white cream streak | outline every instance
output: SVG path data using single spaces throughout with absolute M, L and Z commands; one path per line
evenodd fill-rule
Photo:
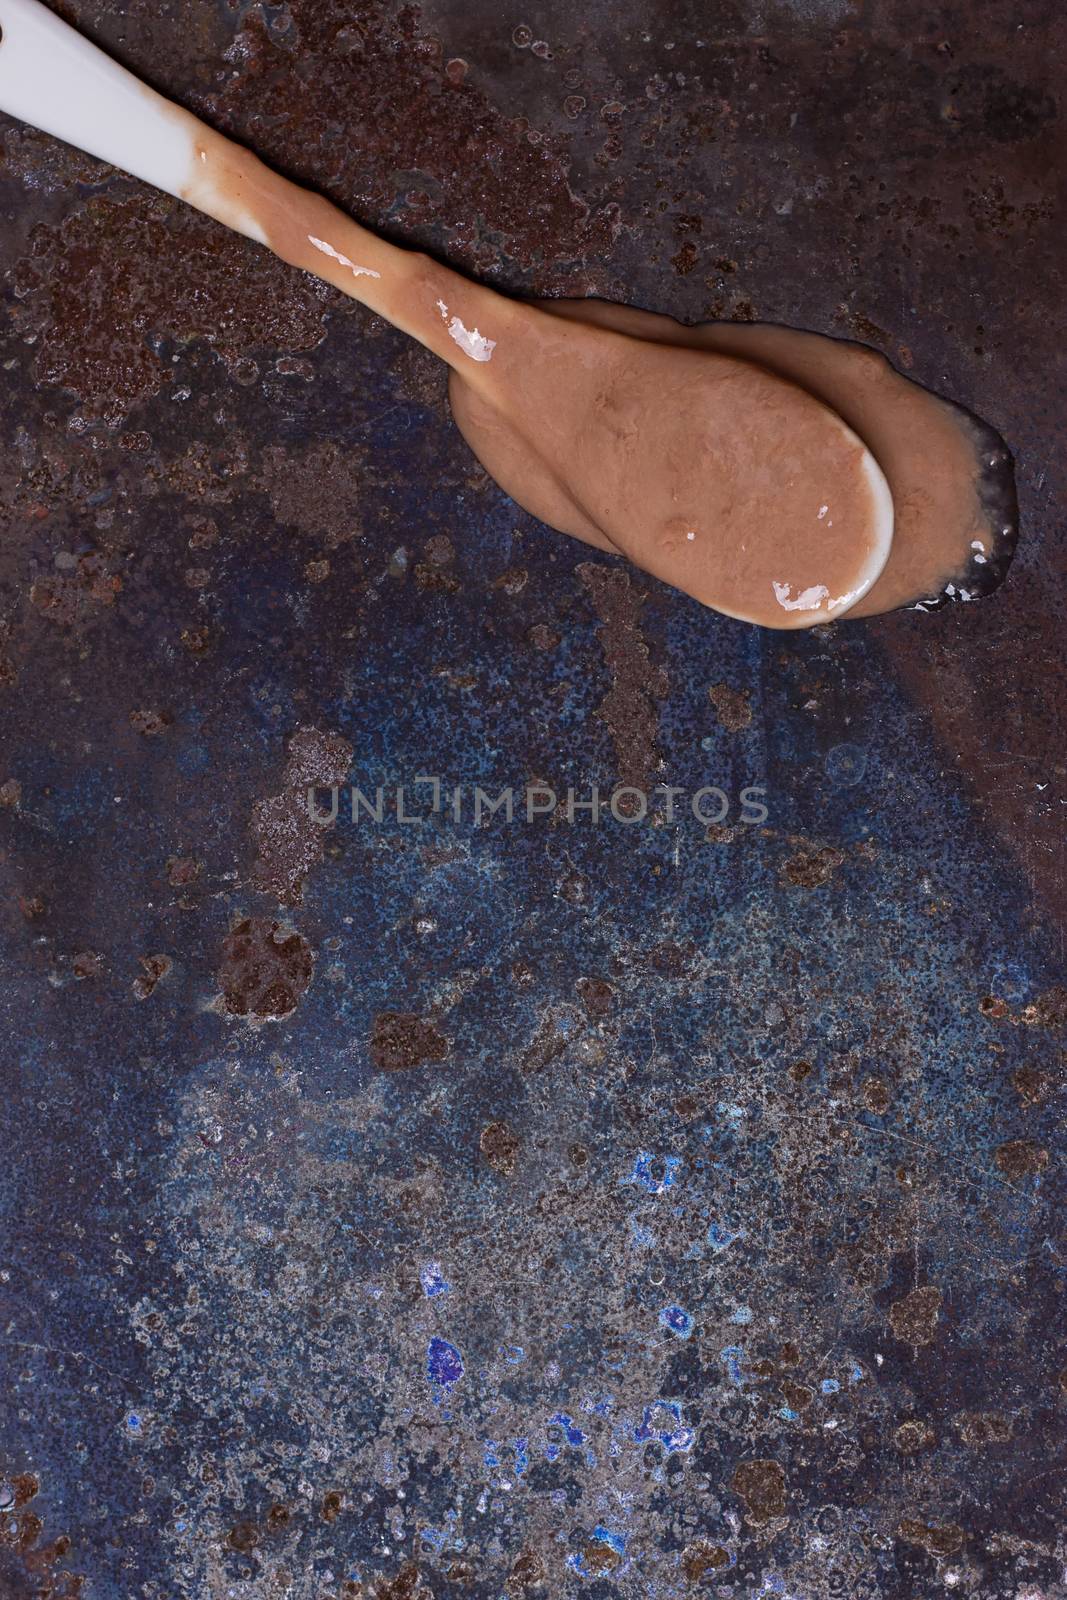
M 497 342 L 481 335 L 478 329 L 468 330 L 458 316 L 449 316 L 448 306 L 439 299 L 437 305 L 443 319 L 447 324 L 447 331 L 456 344 L 472 359 L 479 362 L 489 362 Z
M 107 56 L 37 0 L 0 0 L 0 109 L 146 181 L 173 196 L 184 199 L 259 243 L 268 242 L 259 223 L 236 204 L 216 194 L 196 156 L 197 120 L 171 104 Z
M 794 598 L 789 598 L 792 584 L 773 581 L 773 588 L 777 602 L 788 612 L 803 609 L 820 609 L 829 596 L 829 590 L 822 584 L 814 585 L 802 591 Z
M 325 255 L 351 270 L 354 277 L 364 276 L 379 279 L 381 275 L 378 271 L 353 263 L 348 257 L 338 251 L 327 242 L 310 235 L 308 239 L 311 245 Z

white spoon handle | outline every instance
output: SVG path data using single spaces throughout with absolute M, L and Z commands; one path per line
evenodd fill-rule
M 189 184 L 193 168 L 196 119 L 180 111 L 36 0 L 0 0 L 0 109 L 179 198 Z
M 519 315 L 491 291 L 470 283 L 425 256 L 396 247 L 368 232 L 323 199 L 273 172 L 251 154 L 141 82 L 37 0 L 0 0 L 0 109 L 188 203 L 371 307 L 471 377 L 485 380 L 485 365 L 495 349 L 500 325 Z

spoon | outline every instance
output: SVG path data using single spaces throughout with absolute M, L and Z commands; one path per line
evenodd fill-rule
M 140 82 L 36 0 L 0 0 L 0 108 L 181 199 L 367 305 L 440 356 L 451 367 L 450 395 L 457 422 L 476 455 L 511 495 L 550 524 L 598 548 L 616 553 L 723 613 L 766 626 L 797 629 L 838 618 L 870 595 L 894 549 L 893 491 L 873 453 L 835 409 L 765 358 L 649 334 L 625 319 L 579 317 L 514 301 L 469 281 L 424 254 L 389 244 Z

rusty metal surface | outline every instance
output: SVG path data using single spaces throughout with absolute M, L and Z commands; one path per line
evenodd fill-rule
M 776 319 L 867 339 L 916 376 L 987 415 L 1019 452 L 1023 545 L 1005 589 L 985 604 L 786 637 L 747 630 L 538 527 L 486 481 L 448 421 L 442 371 L 391 329 L 178 206 L 24 128 L 0 126 L 0 717 L 0 914 L 3 1056 L 0 1270 L 0 1595 L 20 1597 L 590 1597 L 1063 1597 L 1064 1390 L 1057 1117 L 1065 1046 L 1063 356 L 1064 13 L 1050 0 L 985 5 L 785 0 L 504 8 L 442 0 L 424 6 L 64 0 L 63 12 L 157 84 L 376 225 L 515 292 L 607 295 L 681 315 Z M 720 785 L 732 803 L 724 822 L 515 819 L 428 814 L 423 774 L 460 786 Z M 350 775 L 366 792 L 407 782 L 411 821 L 308 823 L 299 794 Z M 741 823 L 738 795 L 765 786 L 766 823 Z

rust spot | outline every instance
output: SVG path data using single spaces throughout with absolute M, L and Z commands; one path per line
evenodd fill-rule
M 685 241 L 671 260 L 676 272 L 683 277 L 694 271 L 699 259 L 699 253 L 696 246 L 690 241 Z
M 736 1468 L 732 1480 L 732 1489 L 744 1503 L 746 1520 L 755 1525 L 760 1525 L 783 1515 L 786 1510 L 787 1496 L 785 1475 L 780 1463 L 770 1459 L 758 1459 L 741 1462 Z
M 424 591 L 448 594 L 458 593 L 461 587 L 459 580 L 455 575 L 428 563 L 420 563 L 415 566 L 414 575 L 417 588 Z
M 544 1583 L 546 1575 L 544 1565 L 540 1557 L 534 1551 L 524 1550 L 515 1559 L 508 1578 L 507 1587 L 510 1594 L 521 1593 L 529 1588 Z
M 151 996 L 158 984 L 172 969 L 173 963 L 170 957 L 161 954 L 139 958 L 143 973 L 134 980 L 133 988 L 136 998 L 143 1000 Z
M 889 1308 L 889 1319 L 894 1335 L 903 1342 L 916 1347 L 930 1343 L 935 1337 L 943 1298 L 942 1293 L 935 1285 L 925 1285 L 916 1288 Z
M 529 1074 L 542 1071 L 559 1059 L 573 1040 L 574 1033 L 566 1030 L 566 1022 L 572 1018 L 572 1009 L 549 1012 L 543 1016 L 534 1034 L 522 1053 L 521 1069 Z
M 882 328 L 864 314 L 842 305 L 838 311 L 838 317 L 863 341 L 884 347 L 892 344 L 891 336 Z
M 194 440 L 182 454 L 166 466 L 165 481 L 174 492 L 193 500 L 197 505 L 228 504 L 245 487 L 249 466 L 248 449 L 240 435 L 229 435 L 215 448 L 203 440 Z
M 866 1080 L 863 1086 L 863 1094 L 864 1102 L 868 1110 L 877 1115 L 883 1115 L 888 1109 L 891 1103 L 891 1096 L 887 1085 L 883 1079 L 872 1077 Z
M 895 1448 L 901 1453 L 906 1455 L 915 1454 L 925 1449 L 932 1448 L 935 1442 L 935 1434 L 929 1423 L 923 1419 L 907 1419 L 896 1428 L 893 1436 Z
M 269 252 L 256 248 L 185 207 L 157 196 L 140 195 L 123 203 L 95 197 L 56 228 L 38 227 L 32 255 L 18 267 L 28 290 L 23 317 L 38 334 L 37 379 L 73 391 L 88 415 L 118 422 L 135 402 L 159 392 L 171 374 L 146 337 L 148 332 L 182 341 L 203 337 L 231 362 L 251 349 L 294 350 L 311 348 L 322 340 L 326 308 L 341 301 L 339 294 L 305 274 L 294 273 Z
M 781 1391 L 786 1404 L 791 1408 L 799 1412 L 803 1412 L 809 1408 L 813 1400 L 813 1391 L 808 1387 L 789 1380 L 783 1380 L 781 1384 Z
M 752 720 L 752 713 L 748 692 L 743 690 L 734 690 L 723 682 L 710 687 L 708 691 L 709 698 L 716 710 L 720 726 L 728 732 L 737 732 L 749 726 Z
M 44 1527 L 43 1518 L 26 1508 L 39 1493 L 39 1484 L 35 1474 L 23 1473 L 8 1479 L 13 1499 L 6 1514 L 0 1514 L 0 1593 L 17 1600 L 76 1600 L 84 1593 L 85 1576 L 59 1569 L 71 1549 L 71 1539 L 65 1534 L 61 1534 L 48 1543 L 41 1543 Z
M 1006 1001 L 999 997 L 988 995 L 979 1000 L 979 1008 L 984 1015 L 999 1020 L 1006 1017 L 1014 1024 L 1056 1031 L 1067 1028 L 1067 986 L 1054 985 L 1013 1016 Z
M 963 1530 L 956 1524 L 937 1525 L 917 1519 L 903 1518 L 898 1527 L 898 1537 L 905 1542 L 921 1546 L 934 1556 L 941 1557 L 951 1555 L 962 1547 L 965 1537 Z
M 584 1563 L 591 1574 L 605 1574 L 614 1570 L 620 1563 L 621 1557 L 611 1546 L 598 1540 L 586 1544 L 583 1553 Z
M 1049 1152 L 1030 1139 L 1021 1138 L 1005 1142 L 1000 1145 L 995 1154 L 995 1161 L 997 1168 L 1013 1181 L 1039 1174 L 1046 1168 L 1049 1160 Z
M 335 1490 L 326 1492 L 323 1498 L 321 1506 L 322 1519 L 329 1523 L 335 1522 L 339 1516 L 344 1504 L 344 1496 L 340 1491 Z
M 1067 986 L 1055 985 L 1042 994 L 1022 1011 L 1019 1019 L 1026 1025 L 1056 1031 L 1067 1028 Z
M 518 595 L 525 588 L 528 581 L 528 571 L 524 568 L 513 568 L 505 571 L 493 581 L 492 587 L 510 596 Z
M 479 1143 L 480 1150 L 493 1170 L 504 1176 L 510 1175 L 514 1169 L 520 1141 L 510 1128 L 504 1122 L 493 1122 L 483 1128 Z
M 382 1580 L 374 1592 L 377 1600 L 413 1600 L 419 1588 L 419 1570 L 413 1563 L 406 1563 L 399 1571 L 394 1578 Z
M 248 1553 L 259 1544 L 259 1531 L 251 1521 L 241 1521 L 233 1526 L 228 1535 L 227 1542 L 231 1548 L 242 1553 Z
M 433 536 L 426 542 L 423 552 L 426 562 L 430 565 L 438 567 L 445 567 L 454 563 L 456 552 L 453 543 L 447 535 L 442 534 Z
M 418 192 L 408 196 L 407 236 L 425 246 L 443 226 L 447 253 L 472 270 L 496 265 L 500 250 L 515 260 L 542 260 L 548 238 L 559 261 L 600 257 L 615 236 L 616 208 L 608 203 L 595 212 L 570 189 L 566 139 L 534 129 L 476 82 L 446 77 L 439 40 L 424 30 L 415 7 L 404 9 L 398 29 L 393 8 L 380 0 L 361 5 L 356 24 L 349 0 L 290 0 L 288 8 L 300 37 L 300 72 L 294 72 L 291 51 L 275 39 L 257 11 L 249 11 L 236 43 L 243 65 L 226 90 L 228 116 L 263 156 L 319 187 L 373 228 L 395 215 L 398 173 L 419 173 Z M 337 141 L 336 129 L 352 126 L 351 84 L 356 81 L 375 85 L 374 141 Z M 414 203 L 428 192 L 434 197 L 427 205 Z
M 697 1584 L 710 1574 L 729 1564 L 729 1554 L 723 1547 L 702 1539 L 688 1546 L 683 1553 L 682 1560 L 683 1571 L 687 1580 L 691 1583 Z
M 1051 1091 L 1052 1083 L 1050 1076 L 1033 1067 L 1025 1066 L 1015 1072 L 1012 1079 L 1013 1085 L 1020 1098 L 1024 1103 L 1032 1105 L 1041 1103 Z
M 615 1004 L 615 991 L 607 981 L 599 977 L 589 976 L 578 979 L 575 986 L 587 1014 L 591 1019 L 600 1020 L 609 1014 Z
M 557 890 L 559 897 L 573 904 L 584 904 L 587 896 L 588 880 L 583 874 L 576 872 L 569 872 L 562 877 Z
M 546 653 L 555 650 L 561 642 L 561 635 L 547 624 L 538 623 L 530 627 L 526 635 L 527 641 L 533 648 Z
M 786 886 L 814 889 L 825 885 L 845 859 L 843 851 L 831 846 L 821 846 L 801 838 L 794 838 L 789 841 L 797 848 L 796 853 L 782 864 L 780 871 L 780 881 Z
M 280 792 L 255 804 L 252 816 L 252 835 L 258 854 L 252 870 L 253 886 L 273 895 L 281 903 L 290 907 L 301 903 L 305 877 L 323 856 L 325 825 L 312 819 L 309 808 L 309 791 L 313 788 L 329 789 L 344 782 L 352 763 L 353 749 L 341 736 L 302 726 L 290 738 Z M 332 801 L 324 795 L 316 798 L 316 809 L 329 817 Z
M 166 867 L 168 882 L 173 887 L 185 887 L 191 884 L 200 876 L 203 869 L 203 863 L 195 859 L 172 856 L 167 860 Z
M 103 974 L 105 965 L 103 956 L 97 952 L 87 950 L 74 955 L 72 962 L 72 968 L 75 978 L 81 980 L 86 980 L 98 978 Z
M 370 1058 L 376 1069 L 386 1071 L 405 1070 L 444 1060 L 448 1052 L 448 1041 L 438 1030 L 434 1024 L 412 1013 L 383 1012 L 375 1018 L 370 1044 Z
M 34 1513 L 28 1512 L 17 1519 L 14 1530 L 19 1551 L 24 1554 L 35 1546 L 40 1538 L 44 1525 L 42 1519 Z
M 653 664 L 640 625 L 645 596 L 633 588 L 629 572 L 586 562 L 579 565 L 576 572 L 590 595 L 601 625 L 596 633 L 612 676 L 612 686 L 596 712 L 609 728 L 614 744 L 619 785 L 645 789 L 657 762 L 658 711 L 655 703 L 667 696 L 668 682 L 665 670 Z
M 81 556 L 71 569 L 59 571 L 37 580 L 30 589 L 30 601 L 49 620 L 61 626 L 73 626 L 86 620 L 100 608 L 111 606 L 122 588 L 122 578 L 112 570 L 104 556 L 95 551 Z
M 20 803 L 22 794 L 22 785 L 17 779 L 11 778 L 0 784 L 0 806 L 7 808 L 17 808 Z
M 359 536 L 363 530 L 362 512 L 365 453 L 357 446 L 323 439 L 300 451 L 276 444 L 265 448 L 254 484 L 267 492 L 273 511 L 279 522 L 305 536 L 323 539 L 328 550 L 334 550 Z
M 298 933 L 269 918 L 245 917 L 237 921 L 224 940 L 219 975 L 225 1009 L 230 1015 L 275 1020 L 292 1012 L 310 983 L 314 964 L 313 954 L 307 941 Z
M 192 655 L 200 655 L 206 653 L 211 643 L 210 631 L 205 627 L 200 626 L 183 629 L 180 636 L 183 647 Z
M 667 940 L 651 946 L 647 953 L 647 964 L 648 970 L 665 979 L 679 980 L 687 976 L 695 952 L 692 946 L 683 947 L 675 942 Z
M 153 709 L 138 709 L 130 712 L 129 721 L 136 732 L 146 737 L 158 737 L 171 725 L 172 718 L 167 712 Z
M 961 1412 L 954 1417 L 953 1422 L 964 1444 L 978 1449 L 991 1444 L 1004 1444 L 1012 1438 L 1013 1430 L 1011 1418 L 996 1412 Z
M 455 688 L 465 691 L 472 690 L 477 687 L 478 679 L 474 674 L 467 673 L 445 666 L 434 667 L 434 676 L 442 678 Z
M 195 517 L 192 523 L 192 530 L 188 542 L 190 549 L 209 549 L 218 542 L 218 526 L 214 519 L 203 517 Z

